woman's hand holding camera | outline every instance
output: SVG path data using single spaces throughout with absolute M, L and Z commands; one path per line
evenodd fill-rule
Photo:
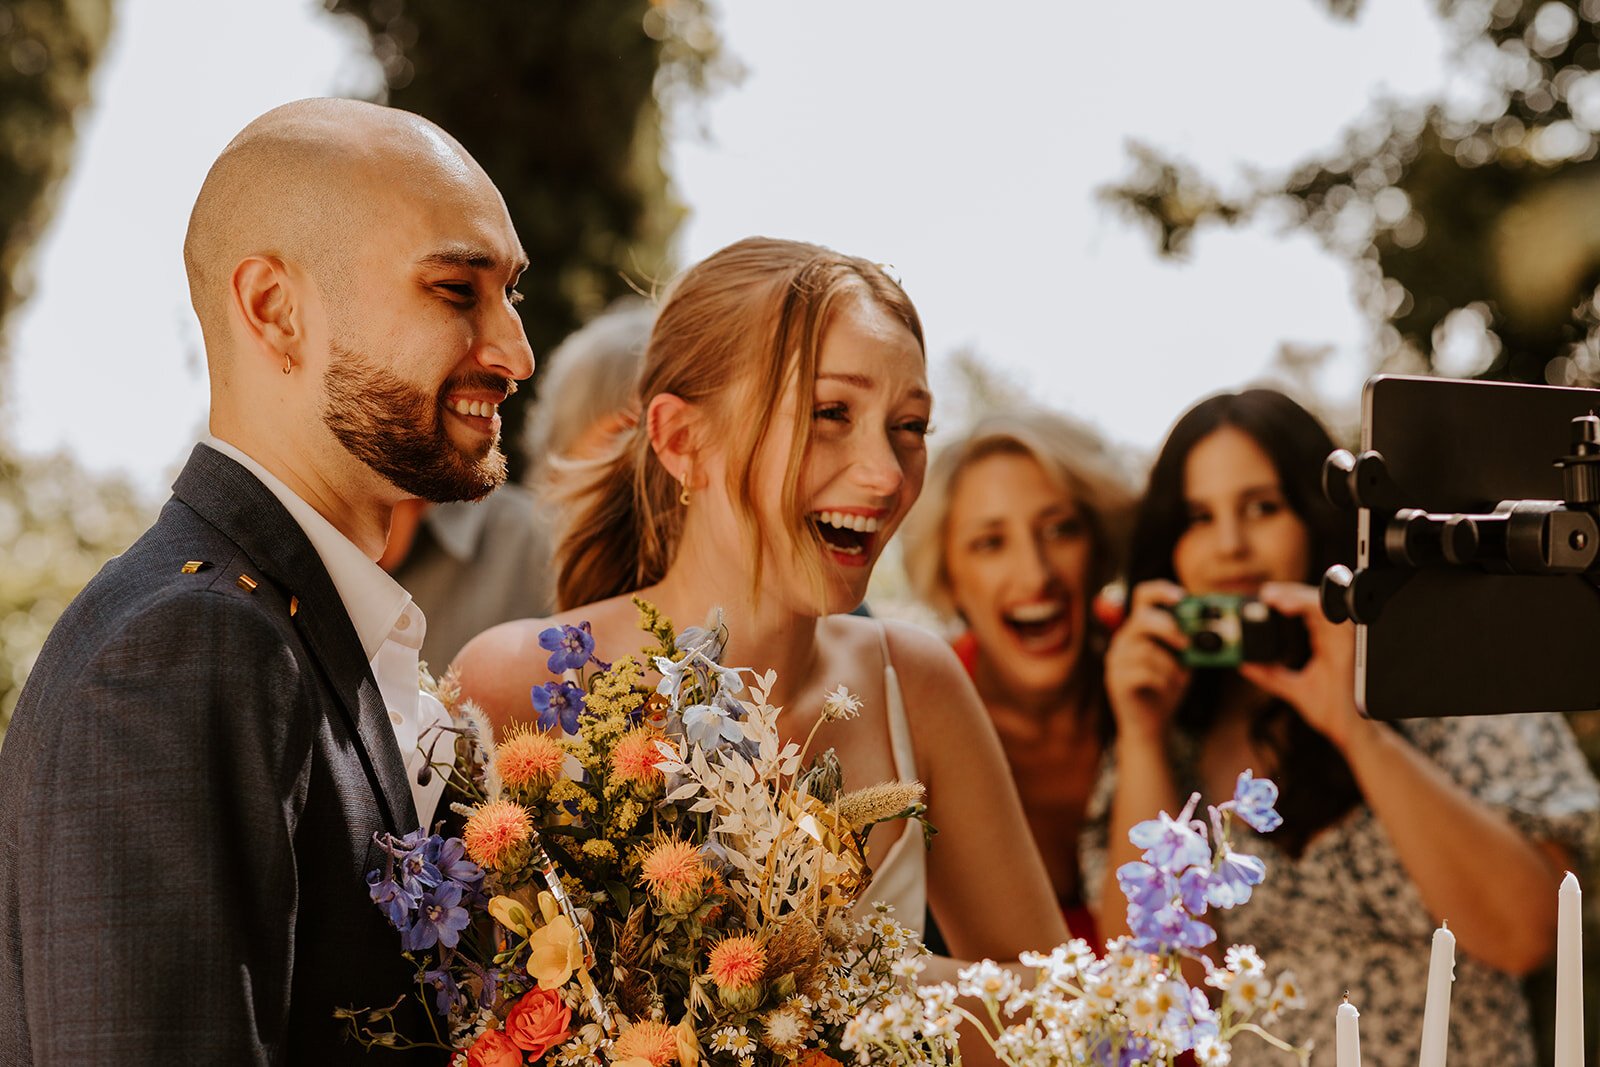
M 1369 722 L 1359 714 L 1354 697 L 1355 627 L 1331 622 L 1322 615 L 1318 590 L 1299 583 L 1266 583 L 1259 592 L 1259 599 L 1280 614 L 1301 620 L 1307 628 L 1311 651 L 1310 660 L 1298 670 L 1279 664 L 1243 663 L 1239 668 L 1240 675 L 1264 691 L 1293 705 L 1304 719 L 1344 753 L 1353 737 Z
M 1116 720 L 1119 737 L 1131 742 L 1156 741 L 1164 744 L 1166 732 L 1189 684 L 1191 672 L 1181 664 L 1178 652 L 1189 642 L 1170 609 L 1186 596 L 1182 588 L 1170 582 L 1155 580 L 1142 583 L 1133 589 L 1127 618 L 1111 639 L 1105 658 L 1107 696 Z

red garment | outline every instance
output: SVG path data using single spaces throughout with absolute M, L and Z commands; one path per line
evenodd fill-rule
M 1098 950 L 1100 946 L 1097 927 L 1089 910 L 1080 902 L 1075 903 L 1062 900 L 1060 905 L 1071 936 L 1083 938 Z M 964 632 L 952 641 L 952 648 L 970 677 L 976 681 L 978 646 L 976 639 L 970 632 Z
M 1097 925 L 1089 909 L 1081 903 L 1070 904 L 1062 901 L 1062 913 L 1071 937 L 1084 939 L 1099 952 L 1101 945 Z

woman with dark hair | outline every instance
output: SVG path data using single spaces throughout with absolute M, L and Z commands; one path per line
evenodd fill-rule
M 1083 843 L 1086 883 L 1104 905 L 1120 901 L 1115 869 L 1138 857 L 1126 832 L 1161 809 L 1175 814 L 1194 789 L 1213 801 L 1232 795 L 1234 779 L 1247 768 L 1278 783 L 1284 825 L 1242 847 L 1266 859 L 1269 873 L 1247 908 L 1213 915 L 1221 943 L 1251 943 L 1276 967 L 1292 971 L 1295 981 L 1271 994 L 1285 1003 L 1304 999 L 1307 1011 L 1286 1013 L 1272 1029 L 1298 1044 L 1333 1045 L 1334 1006 L 1345 989 L 1362 1012 L 1364 1061 L 1376 1067 L 1415 1063 L 1420 1038 L 1431 932 L 1445 920 L 1458 939 L 1450 1050 L 1452 1063 L 1506 1066 L 1534 1062 L 1518 976 L 1537 968 L 1553 950 L 1560 874 L 1591 841 L 1600 794 L 1565 721 L 1555 714 L 1377 722 L 1362 718 L 1354 702 L 1354 630 L 1324 620 L 1313 583 L 1329 565 L 1354 561 L 1354 523 L 1323 500 L 1319 469 L 1334 444 L 1314 417 L 1282 394 L 1260 389 L 1208 398 L 1178 420 L 1158 457 L 1136 516 L 1129 571 L 1129 615 L 1107 652 L 1107 687 L 1118 736 L 1096 793 Z M 1235 670 L 1189 670 L 1180 659 L 1188 642 L 1171 609 L 1187 595 L 1208 593 L 1248 594 L 1305 623 L 1312 653 L 1302 667 L 1248 663 Z M 1238 1042 L 1234 1064 L 1268 1063 L 1277 1055 L 1262 1042 Z M 1101 906 L 1098 917 L 1109 934 L 1125 930 L 1118 906 Z

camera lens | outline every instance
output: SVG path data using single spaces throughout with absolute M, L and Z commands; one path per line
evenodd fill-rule
M 1222 650 L 1224 644 L 1223 637 L 1214 631 L 1200 631 L 1193 635 L 1191 641 L 1192 648 L 1203 653 L 1214 654 Z

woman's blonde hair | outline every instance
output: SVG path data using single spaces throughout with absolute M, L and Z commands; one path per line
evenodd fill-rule
M 774 424 L 774 415 L 791 387 L 802 400 L 788 449 L 781 506 L 795 520 L 782 531 L 802 565 L 810 563 L 820 586 L 823 571 L 816 533 L 800 512 L 799 481 L 812 427 L 807 410 L 815 384 L 819 346 L 835 312 L 852 301 L 865 299 L 900 321 L 923 347 L 921 322 L 909 298 L 879 265 L 808 243 L 751 237 L 719 251 L 683 273 L 667 289 L 647 347 L 633 406 L 643 414 L 657 394 L 671 394 L 714 412 L 721 425 L 717 440 L 728 456 L 727 491 L 742 519 L 752 565 L 752 588 L 760 588 L 762 539 L 755 512 L 754 460 Z M 571 518 L 558 544 L 558 603 L 563 609 L 619 595 L 659 581 L 670 565 L 681 537 L 684 509 L 678 502 L 680 486 L 655 456 L 643 415 L 618 432 L 607 455 L 567 470 L 558 492 Z
M 948 571 L 946 553 L 953 494 L 960 475 L 980 460 L 997 455 L 1015 455 L 1032 459 L 1053 482 L 1065 490 L 1079 509 L 1091 535 L 1089 595 L 1115 579 L 1122 569 L 1135 498 L 1128 477 L 1120 468 L 1099 436 L 1075 421 L 1054 412 L 1032 409 L 985 417 L 961 437 L 943 447 L 930 464 L 921 499 L 908 516 L 901 534 L 903 563 L 914 595 L 950 621 L 958 617 Z

